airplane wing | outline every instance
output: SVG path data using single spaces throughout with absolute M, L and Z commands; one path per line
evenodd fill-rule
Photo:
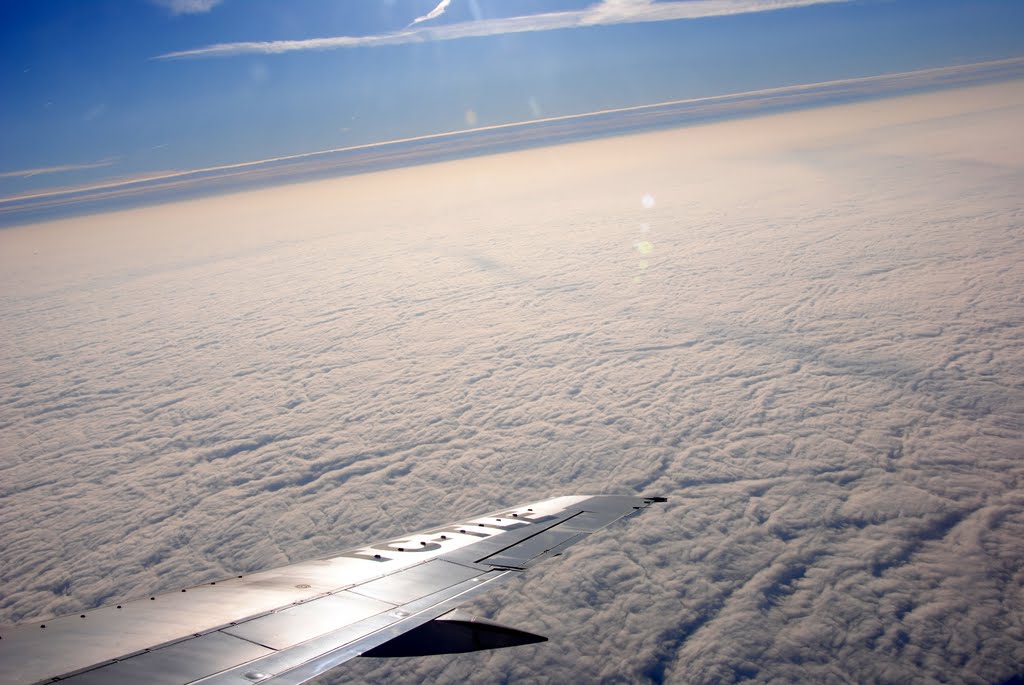
M 298 685 L 357 656 L 410 656 L 471 651 L 540 641 L 547 639 L 465 614 L 457 607 L 615 521 L 666 499 L 603 495 L 560 497 L 493 513 L 319 559 L 93 609 L 83 613 L 0 629 L 0 685 L 59 682 L 63 685 L 109 685 L 150 683 L 156 685 L 209 685 Z

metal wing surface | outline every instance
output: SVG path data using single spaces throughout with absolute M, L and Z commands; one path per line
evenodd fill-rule
M 602 495 L 561 497 L 500 511 L 320 559 L 98 608 L 74 615 L 0 629 L 0 685 L 59 682 L 68 685 L 110 685 L 149 683 L 156 685 L 249 685 L 256 682 L 279 685 L 300 684 L 359 655 L 394 656 L 459 652 L 539 641 L 545 639 L 453 611 L 456 607 L 617 520 L 665 499 Z

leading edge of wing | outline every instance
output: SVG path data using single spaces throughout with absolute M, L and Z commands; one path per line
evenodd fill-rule
M 55 677 L 71 685 L 140 682 L 167 683 L 300 683 L 436 618 L 543 559 L 554 556 L 592 532 L 665 498 L 600 495 L 563 497 L 516 507 L 314 560 L 50 620 L 18 626 L 0 632 L 0 684 L 54 682 Z

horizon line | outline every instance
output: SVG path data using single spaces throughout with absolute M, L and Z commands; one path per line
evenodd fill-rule
M 533 119 L 363 143 L 266 158 L 163 173 L 157 172 L 123 180 L 113 180 L 87 185 L 61 188 L 0 197 L 0 212 L 8 205 L 31 200 L 54 198 L 88 192 L 130 187 L 151 182 L 183 178 L 192 175 L 246 169 L 277 163 L 313 158 L 333 154 L 393 146 L 408 143 L 437 140 L 474 133 L 518 128 L 534 125 L 673 106 L 718 101 L 746 96 L 756 96 L 784 92 L 797 92 L 823 87 L 855 84 L 909 76 L 921 76 L 940 72 L 953 73 L 1001 65 L 1024 64 L 1024 56 L 956 65 L 833 80 L 674 100 Z

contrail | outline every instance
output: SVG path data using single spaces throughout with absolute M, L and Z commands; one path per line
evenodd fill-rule
M 77 164 L 67 164 L 63 165 L 6 171 L 0 172 L 0 178 L 30 178 L 39 175 L 81 170 L 92 169 L 110 166 L 116 161 L 113 159 L 107 159 L 96 162 Z
M 442 15 L 450 4 L 451 0 L 441 0 L 437 6 L 428 13 L 415 19 L 409 24 L 407 28 L 424 21 L 430 20 Z
M 340 36 L 294 40 L 256 41 L 225 43 L 161 54 L 151 59 L 163 60 L 186 58 L 231 56 L 243 54 L 276 54 L 294 51 L 368 47 L 435 41 L 455 40 L 464 38 L 527 32 L 582 28 L 597 25 L 657 22 L 742 14 L 834 3 L 845 3 L 851 0 L 682 0 L 651 2 L 647 0 L 602 0 L 582 9 L 454 22 L 425 26 L 417 24 L 438 17 L 446 11 L 451 0 L 442 0 L 431 12 L 415 20 L 404 29 L 392 32 L 359 36 Z

